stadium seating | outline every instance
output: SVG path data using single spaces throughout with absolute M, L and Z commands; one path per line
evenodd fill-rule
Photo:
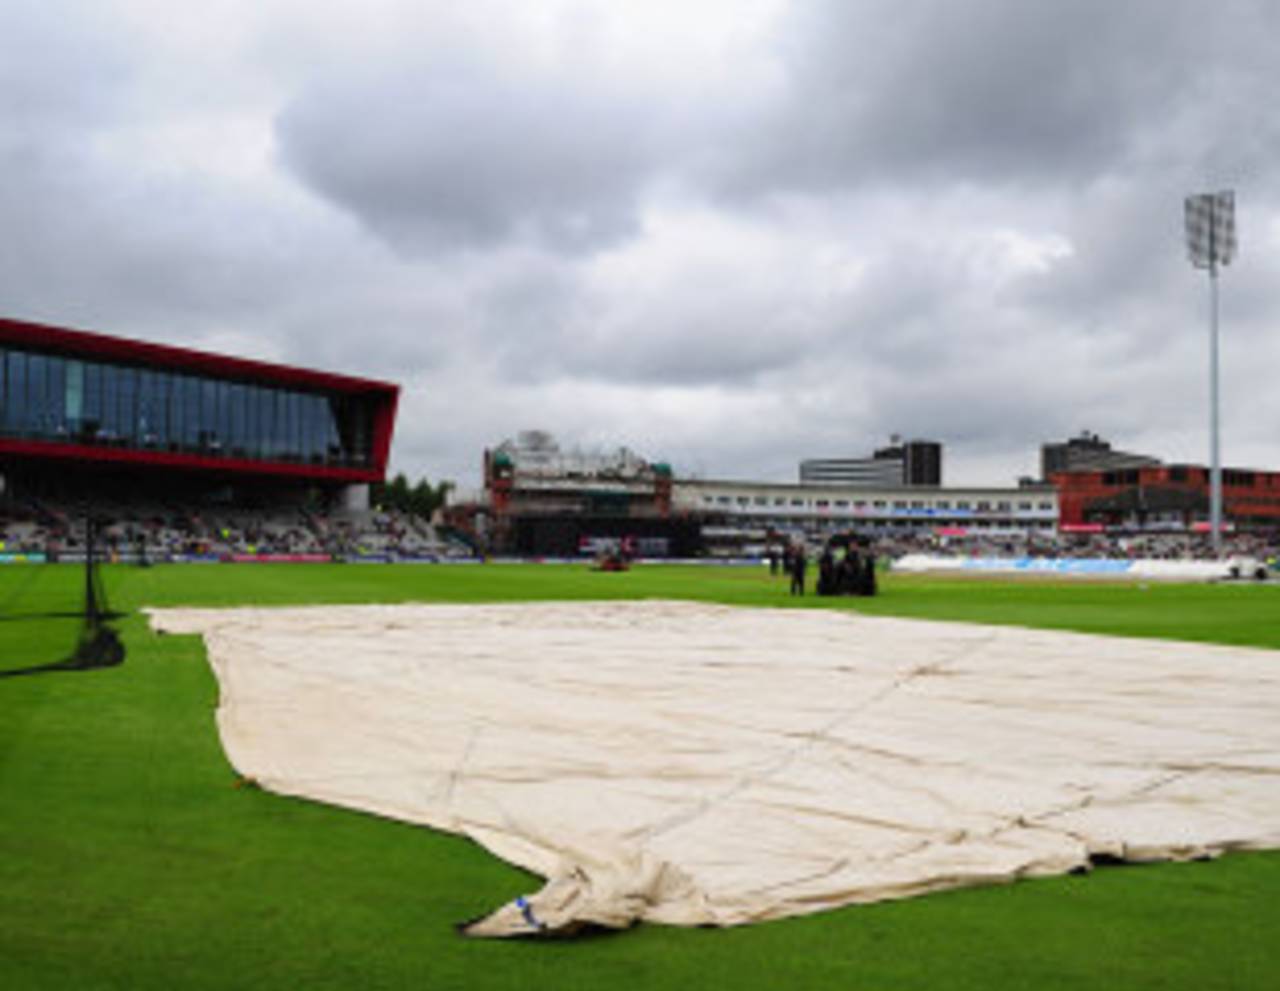
M 290 557 L 386 560 L 413 560 L 470 556 L 470 550 L 462 543 L 444 535 L 426 521 L 393 511 L 341 511 L 324 514 L 303 509 L 252 510 L 240 508 L 196 509 L 152 503 L 114 503 L 98 501 L 93 504 L 8 503 L 0 507 L 0 553 L 15 555 L 40 554 L 51 560 L 80 557 L 84 553 L 83 520 L 89 511 L 103 523 L 100 532 L 100 551 L 107 559 L 165 561 L 191 559 L 240 559 L 258 557 Z

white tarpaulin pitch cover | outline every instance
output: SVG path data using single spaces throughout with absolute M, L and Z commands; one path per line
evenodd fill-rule
M 588 922 L 618 928 L 639 920 L 685 925 L 734 925 L 948 888 L 1066 872 L 1102 854 L 1131 860 L 1180 859 L 1280 844 L 1280 652 L 865 616 L 849 612 L 749 609 L 648 600 L 644 602 L 373 606 L 152 611 L 158 631 L 203 634 L 221 687 L 218 727 L 231 764 L 265 788 L 466 834 L 500 857 L 548 879 L 543 890 L 515 900 L 467 929 L 480 936 L 563 930 Z

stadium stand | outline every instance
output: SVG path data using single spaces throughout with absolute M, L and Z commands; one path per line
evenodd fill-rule
M 50 561 L 81 559 L 84 552 L 83 535 L 78 523 L 90 510 L 103 522 L 99 538 L 100 551 L 108 561 L 240 560 L 258 558 L 282 558 L 340 560 L 428 560 L 471 556 L 469 547 L 424 520 L 392 511 L 335 511 L 323 513 L 302 509 L 196 509 L 152 502 L 130 504 L 101 502 L 92 504 L 10 503 L 0 506 L 0 548 L 10 556 L 39 556 Z
M 1018 557 L 1134 559 L 1161 560 L 1209 560 L 1217 557 L 1207 534 L 1166 533 L 1125 535 L 1104 533 L 1090 534 L 1055 534 L 943 537 L 925 534 L 887 537 L 875 541 L 877 554 L 891 558 L 923 553 L 968 557 Z M 1275 560 L 1280 554 L 1280 534 L 1242 533 L 1224 537 L 1225 556 Z

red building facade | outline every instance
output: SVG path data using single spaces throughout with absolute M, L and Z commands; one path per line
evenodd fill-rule
M 1054 474 L 1049 478 L 1059 494 L 1060 527 L 1066 530 L 1107 526 L 1141 529 L 1200 529 L 1208 527 L 1210 490 L 1209 469 L 1195 465 L 1160 465 L 1146 467 L 1100 471 L 1077 471 Z M 1280 472 L 1228 469 L 1222 470 L 1224 523 L 1240 529 L 1272 529 L 1280 526 Z
M 0 318 L 0 468 L 7 476 L 94 471 L 197 478 L 240 479 L 334 488 L 378 482 L 385 478 L 399 389 L 390 383 L 130 340 L 106 335 Z

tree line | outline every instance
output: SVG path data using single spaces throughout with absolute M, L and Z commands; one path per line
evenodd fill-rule
M 448 492 L 455 487 L 453 482 L 445 480 L 433 485 L 424 477 L 411 486 L 404 473 L 398 473 L 390 482 L 376 484 L 370 489 L 371 504 L 381 509 L 393 510 L 418 516 L 429 520 L 435 511 L 445 504 Z

